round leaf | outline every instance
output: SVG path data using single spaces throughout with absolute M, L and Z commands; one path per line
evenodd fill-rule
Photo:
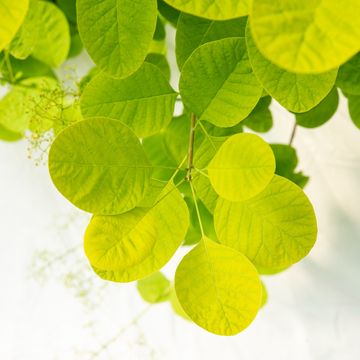
M 249 11 L 249 4 L 250 0 L 183 0 L 165 0 L 166 3 L 179 10 L 183 12 L 195 15 L 201 17 L 209 19 L 218 20 L 222 20 L 231 19 L 247 15 Z
M 326 97 L 333 87 L 336 80 L 337 71 L 335 70 L 321 74 L 314 75 L 308 74 L 296 74 L 282 69 L 272 63 L 263 56 L 257 48 L 251 34 L 249 25 L 246 32 L 246 37 L 250 62 L 257 77 L 266 91 L 283 106 L 290 111 L 301 113 L 307 111 L 319 104 L 321 100 Z
M 52 144 L 49 155 L 49 166 L 50 174 L 55 185 L 62 194 L 77 207 L 88 212 L 99 214 L 119 214 L 134 208 L 143 198 L 149 185 L 152 169 L 139 141 L 131 130 L 119 121 L 102 118 L 95 118 L 78 122 L 62 131 Z
M 275 160 L 274 155 L 269 145 L 257 135 L 244 133 L 235 135 L 229 138 L 220 148 L 211 162 L 208 167 L 208 172 L 210 181 L 215 190 L 221 197 L 230 201 L 240 201 L 248 199 L 260 193 L 269 183 L 274 176 L 275 168 Z
M 360 129 L 360 96 L 352 95 L 348 97 L 348 101 L 349 113 L 352 120 L 355 126 Z
M 262 88 L 252 71 L 248 58 L 245 41 L 243 38 L 229 38 L 205 44 L 196 49 L 183 66 L 179 85 L 181 94 L 185 107 L 189 109 L 193 112 L 202 120 L 206 120 L 217 126 L 224 127 L 230 127 L 235 125 L 248 116 L 257 104 L 262 94 Z
M 78 22 L 79 32 L 85 47 L 96 64 L 103 70 L 115 77 L 122 78 L 128 76 L 137 70 L 143 63 L 148 53 L 156 27 L 157 19 L 157 4 L 156 0 L 142 0 L 138 1 L 128 0 L 78 0 L 77 4 Z
M 84 117 L 90 117 L 99 116 L 108 117 L 119 120 L 130 127 L 140 137 L 144 137 L 157 133 L 169 123 L 173 114 L 175 102 L 177 95 L 171 87 L 159 69 L 154 65 L 145 62 L 140 69 L 128 78 L 122 79 L 115 79 L 108 76 L 104 73 L 101 73 L 91 80 L 85 89 L 81 98 L 81 109 Z
M 187 207 L 179 191 L 171 187 L 166 187 L 153 207 L 147 208 L 136 208 L 124 214 L 113 216 L 94 216 L 86 230 L 84 248 L 87 256 L 94 269 L 99 276 L 105 279 L 118 282 L 129 282 L 143 278 L 158 270 L 168 262 L 182 242 L 189 225 L 189 215 Z
M 145 301 L 153 304 L 165 301 L 170 299 L 170 295 L 172 288 L 169 280 L 160 272 L 157 272 L 145 278 L 138 281 L 137 286 L 138 291 L 143 299 Z
M 316 219 L 312 205 L 304 193 L 297 185 L 286 179 L 276 175 L 266 189 L 257 196 L 249 200 L 236 203 L 219 199 L 214 215 L 215 229 L 221 243 L 242 252 L 257 266 L 270 269 L 287 267 L 299 261 L 308 254 L 316 241 L 317 233 Z
M 258 273 L 255 268 L 245 256 L 233 249 L 215 243 L 207 238 L 203 238 L 201 242 L 184 257 L 176 270 L 175 283 L 176 294 L 183 309 L 194 322 L 208 331 L 221 335 L 234 335 L 245 329 L 254 319 L 261 305 L 262 293 L 262 288 Z
M 360 49 L 360 16 L 360 2 L 356 0 L 341 1 L 337 0 L 328 0 L 324 1 L 318 0 L 307 1 L 299 0 L 253 0 L 250 17 L 253 34 L 257 45 L 261 52 L 271 61 L 283 68 L 293 72 L 302 73 L 321 73 L 335 68 L 345 62 Z
M 338 74 L 337 81 L 337 85 L 346 93 L 352 95 L 360 95 L 360 53 L 359 53 L 351 59 L 346 63 L 340 67 Z

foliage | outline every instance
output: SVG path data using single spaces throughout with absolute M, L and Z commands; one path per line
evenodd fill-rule
M 337 110 L 340 90 L 347 98 L 352 121 L 360 129 L 360 32 L 359 1 L 246 0 L 96 0 L 58 1 L 26 0 L 18 1 L 0 0 L 0 69 L 4 95 L 0 102 L 0 139 L 14 142 L 26 136 L 41 154 L 46 154 L 50 143 L 49 170 L 55 186 L 75 206 L 93 214 L 85 234 L 85 253 L 94 272 L 103 279 L 118 282 L 138 281 L 138 290 L 143 299 L 151 304 L 168 301 L 176 313 L 215 334 L 234 335 L 247 327 L 267 300 L 267 293 L 259 274 L 275 274 L 297 263 L 308 254 L 316 241 L 317 227 L 313 207 L 302 189 L 310 179 L 298 169 L 298 156 L 292 144 L 298 126 L 315 129 L 329 121 Z M 269 132 L 273 125 L 271 105 L 273 99 L 294 115 L 294 129 L 289 144 L 267 144 L 257 133 Z M 96 65 L 86 75 L 69 86 L 58 75 L 58 69 L 71 57 L 79 54 L 84 47 Z M 176 60 L 180 72 L 179 93 L 168 83 L 172 75 L 166 45 L 167 32 L 170 26 L 176 28 Z M 192 247 L 178 265 L 173 283 L 159 272 L 181 245 Z

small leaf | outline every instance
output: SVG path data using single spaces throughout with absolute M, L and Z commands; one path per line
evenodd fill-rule
M 157 272 L 143 279 L 142 279 L 137 282 L 137 287 L 138 291 L 143 299 L 145 301 L 149 303 L 154 304 L 166 301 L 170 299 L 171 286 L 170 282 L 161 272 Z
M 157 5 L 156 0 L 142 0 L 138 1 L 128 0 L 78 0 L 77 4 L 78 22 L 79 32 L 85 47 L 98 67 L 105 71 L 110 75 L 119 78 L 123 78 L 128 76 L 135 72 L 143 63 L 148 53 L 152 41 L 156 26 L 157 18 Z
M 338 73 L 337 82 L 336 81 L 337 86 L 341 88 L 341 90 L 348 94 L 353 95 L 360 95 L 360 53 L 351 58 L 348 62 L 341 66 Z
M 0 140 L 11 142 L 20 140 L 24 136 L 20 133 L 17 133 L 7 129 L 7 128 L 0 124 Z
M 83 92 L 81 99 L 81 109 L 84 117 L 102 116 L 119 120 L 130 127 L 140 137 L 149 136 L 158 132 L 169 124 L 172 118 L 175 102 L 177 95 L 168 83 L 159 69 L 155 66 L 145 62 L 138 71 L 129 77 L 124 79 L 117 79 L 109 77 L 105 73 L 101 73 L 92 79 Z
M 348 97 L 348 101 L 349 113 L 352 120 L 355 126 L 360 129 L 360 96 L 358 96 L 352 95 Z
M 172 186 L 166 187 L 153 207 L 147 208 L 136 208 L 126 213 L 114 216 L 94 216 L 91 221 L 86 231 L 84 244 L 85 252 L 96 273 L 104 279 L 117 282 L 129 282 L 143 278 L 157 271 L 167 263 L 181 244 L 183 240 L 189 225 L 189 216 L 187 207 L 179 191 Z
M 245 256 L 230 248 L 217 244 L 207 238 L 203 238 L 198 245 L 189 252 L 181 261 L 176 271 L 175 280 L 175 287 L 178 299 L 183 309 L 194 322 L 206 330 L 219 335 L 234 335 L 245 329 L 254 319 L 261 305 L 262 288 L 258 274 L 255 268 Z
M 276 175 L 266 189 L 254 198 L 241 202 L 235 202 L 219 199 L 214 215 L 215 229 L 221 243 L 242 252 L 257 266 L 265 268 L 280 268 L 290 266 L 305 257 L 311 250 L 316 240 L 317 232 L 316 218 L 311 203 L 300 188 L 288 180 Z
M 269 108 L 271 101 L 271 96 L 262 97 L 254 109 L 246 119 L 241 124 L 256 132 L 263 133 L 267 132 L 272 129 L 273 124 L 273 120 L 271 112 Z
M 169 63 L 165 55 L 161 54 L 153 53 L 149 53 L 146 58 L 145 61 L 156 66 L 160 69 L 167 81 L 170 81 L 171 75 L 171 71 Z
M 49 155 L 49 168 L 51 177 L 58 190 L 70 201 L 76 206 L 85 211 L 97 214 L 118 214 L 134 208 L 143 199 L 149 185 L 152 169 L 150 164 L 139 141 L 131 130 L 119 121 L 103 118 L 94 118 L 78 122 L 62 131 L 52 144 Z
M 206 120 L 217 126 L 224 127 L 230 127 L 235 125 L 248 116 L 257 104 L 262 94 L 262 88 L 252 71 L 248 58 L 245 41 L 243 38 L 228 38 L 205 44 L 196 49 L 183 66 L 179 85 L 180 91 L 184 105 L 198 116 L 200 120 Z
M 257 135 L 244 133 L 235 135 L 229 138 L 220 148 L 211 162 L 208 167 L 208 172 L 210 181 L 215 190 L 221 197 L 230 201 L 239 201 L 246 200 L 260 193 L 270 182 L 274 175 L 275 169 L 275 158 L 270 146 Z

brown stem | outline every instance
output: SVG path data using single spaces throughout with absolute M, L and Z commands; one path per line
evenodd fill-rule
M 293 143 L 296 133 L 297 128 L 297 124 L 295 121 L 295 124 L 294 124 L 290 139 L 289 144 L 290 147 Z

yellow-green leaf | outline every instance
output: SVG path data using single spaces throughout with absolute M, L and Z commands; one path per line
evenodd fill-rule
M 144 301 L 148 302 L 153 304 L 163 302 L 170 299 L 170 294 L 172 289 L 170 281 L 160 272 L 157 272 L 145 278 L 138 281 L 137 284 L 137 289 Z

